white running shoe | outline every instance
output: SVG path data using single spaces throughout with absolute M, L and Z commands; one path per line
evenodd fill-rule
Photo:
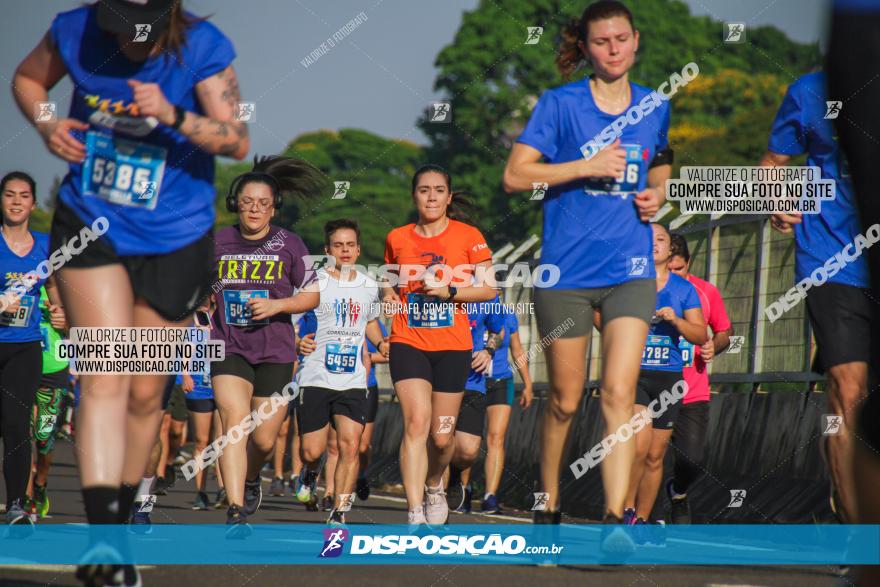
M 427 523 L 423 505 L 408 511 L 408 523 L 411 529 L 416 526 L 424 525 Z
M 449 509 L 442 483 L 438 487 L 430 489 L 426 486 L 424 496 L 424 515 L 429 525 L 442 525 L 447 522 Z

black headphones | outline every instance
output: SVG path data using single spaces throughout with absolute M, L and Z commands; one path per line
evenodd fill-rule
M 258 171 L 251 171 L 238 176 L 231 184 L 226 199 L 226 207 L 229 212 L 238 213 L 237 198 L 237 192 L 238 186 L 251 181 L 262 183 L 269 185 L 272 191 L 274 200 L 273 205 L 276 210 L 280 210 L 283 204 L 283 200 L 280 186 L 276 178 L 270 174 Z

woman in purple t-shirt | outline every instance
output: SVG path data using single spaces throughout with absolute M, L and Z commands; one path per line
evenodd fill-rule
M 316 286 L 303 289 L 313 278 L 304 261 L 308 252 L 300 236 L 269 223 L 282 205 L 282 195 L 306 195 L 318 192 L 323 183 L 320 172 L 309 164 L 295 158 L 272 157 L 256 160 L 252 171 L 238 176 L 231 185 L 226 201 L 228 210 L 238 213 L 239 224 L 218 230 L 215 239 L 216 278 L 212 338 L 225 341 L 225 360 L 212 364 L 212 383 L 227 445 L 219 458 L 228 496 L 227 522 L 233 535 L 248 535 L 247 517 L 258 509 L 262 498 L 259 472 L 271 451 L 287 410 L 278 408 L 278 399 L 272 404 L 271 395 L 279 394 L 291 380 L 296 356 L 293 328 L 289 315 L 305 312 L 318 306 L 320 297 Z

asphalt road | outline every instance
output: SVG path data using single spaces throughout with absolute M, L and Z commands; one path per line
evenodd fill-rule
M 442 586 L 539 584 L 544 587 L 578 584 L 584 585 L 706 587 L 738 586 L 773 587 L 821 587 L 852 584 L 847 581 L 839 582 L 835 568 L 827 566 L 802 567 L 590 566 L 579 567 L 477 566 L 422 565 L 416 566 L 347 566 L 343 567 L 255 565 L 144 566 L 142 573 L 145 586 L 240 587 L 255 585 L 280 585 L 303 582 L 313 585 Z M 85 520 L 71 444 L 60 442 L 56 451 L 56 461 L 50 474 L 49 493 L 51 504 L 50 517 L 38 523 L 80 523 Z M 166 496 L 160 497 L 152 516 L 154 524 L 221 524 L 225 522 L 225 510 L 193 511 L 190 506 L 195 495 L 193 484 L 179 480 Z M 78 586 L 73 574 L 73 566 L 0 566 L 0 586 Z M 275 498 L 264 494 L 262 508 L 250 518 L 253 523 L 323 523 L 327 516 L 322 512 L 309 512 L 290 495 Z M 348 523 L 396 524 L 405 522 L 405 506 L 401 497 L 387 493 L 374 493 L 367 502 L 358 502 L 347 519 Z M 483 524 L 529 522 L 525 513 L 508 511 L 503 518 L 474 515 L 465 516 L 454 514 L 449 523 Z M 210 479 L 208 487 L 212 496 L 217 486 Z

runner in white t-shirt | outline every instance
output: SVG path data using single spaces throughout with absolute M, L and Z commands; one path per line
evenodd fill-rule
M 329 222 L 325 226 L 325 250 L 336 262 L 317 272 L 320 289 L 320 305 L 315 310 L 317 330 L 314 340 L 315 350 L 305 357 L 298 376 L 300 393 L 296 414 L 302 441 L 303 468 L 296 482 L 297 499 L 306 503 L 314 499 L 319 462 L 326 448 L 331 423 L 337 432 L 339 460 L 335 472 L 336 495 L 328 523 L 333 526 L 344 524 L 344 514 L 351 506 L 358 467 L 358 448 L 369 410 L 369 392 L 366 387 L 367 371 L 361 356 L 365 335 L 387 357 L 390 347 L 380 329 L 377 319 L 381 312 L 377 282 L 352 268 L 360 253 L 358 224 L 354 221 L 342 219 Z

